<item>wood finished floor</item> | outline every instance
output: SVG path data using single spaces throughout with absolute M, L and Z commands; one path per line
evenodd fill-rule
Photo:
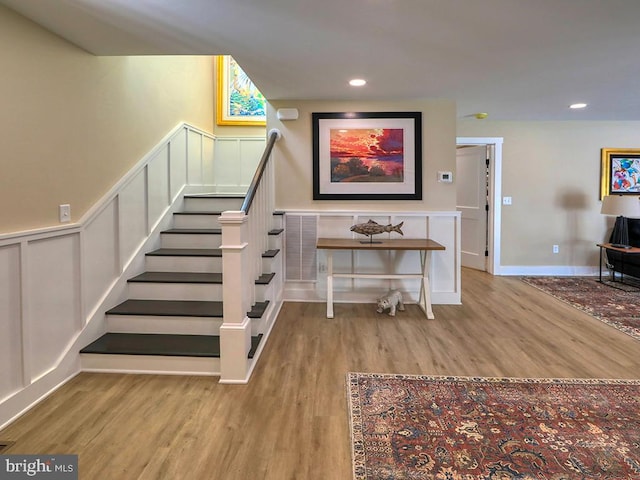
M 435 320 L 426 320 L 414 304 L 393 318 L 375 313 L 374 305 L 336 304 L 334 319 L 326 319 L 324 303 L 286 303 L 248 386 L 219 385 L 216 378 L 101 374 L 80 374 L 0 433 L 0 441 L 15 441 L 4 453 L 43 454 L 78 453 L 80 476 L 83 480 L 188 479 L 204 480 L 293 479 L 351 479 L 351 461 L 344 375 L 349 371 L 443 375 L 528 377 L 640 378 L 640 342 L 545 294 L 515 278 L 497 277 L 467 269 L 463 270 L 463 306 L 434 306 Z

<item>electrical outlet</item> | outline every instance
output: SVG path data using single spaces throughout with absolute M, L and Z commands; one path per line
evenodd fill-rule
M 510 196 L 507 196 L 503 197 L 503 205 L 512 205 L 512 197 Z
M 560 253 L 559 252 L 559 245 L 553 245 L 552 250 L 554 254 Z
M 71 218 L 70 209 L 70 205 L 68 204 L 62 204 L 64 205 L 59 205 L 59 221 L 62 223 L 70 222 Z
M 325 273 L 326 271 L 326 265 L 322 263 L 321 262 L 318 266 L 318 271 L 321 273 Z

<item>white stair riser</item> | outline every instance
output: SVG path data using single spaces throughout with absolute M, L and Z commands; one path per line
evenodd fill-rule
M 251 334 L 252 336 L 256 336 L 260 334 L 265 332 L 265 328 L 264 323 L 265 323 L 264 316 L 260 318 L 253 318 L 251 322 Z
M 262 260 L 262 273 L 271 273 L 275 270 L 273 270 L 275 263 L 275 257 L 263 257 Z
M 256 284 L 255 289 L 256 302 L 263 302 L 271 298 L 272 286 L 273 282 L 274 283 L 273 278 L 270 283 L 266 285 L 260 284 Z
M 210 212 L 230 210 L 240 210 L 241 207 L 244 200 L 243 198 L 229 198 L 207 197 L 201 197 L 197 198 L 185 198 L 183 211 L 192 212 Z
M 273 227 L 271 228 L 278 229 L 284 228 L 284 215 L 273 215 Z
M 116 315 L 107 315 L 106 319 L 107 331 L 115 333 L 142 333 L 165 334 L 213 335 L 219 335 L 219 329 L 223 322 L 223 318 L 201 317 L 154 316 Z
M 185 228 L 196 229 L 200 228 L 205 229 L 216 228 L 220 228 L 219 217 L 218 215 L 183 215 L 177 214 L 173 216 L 174 223 L 173 221 L 174 228 Z
M 207 375 L 220 375 L 220 359 L 209 357 L 152 356 L 142 355 L 118 355 L 96 354 L 81 354 L 81 369 L 85 371 L 160 374 Z
M 158 283 L 136 282 L 129 282 L 128 286 L 129 296 L 130 299 L 152 300 L 184 300 L 207 301 L 222 301 L 222 284 L 203 284 L 181 283 Z
M 221 244 L 221 234 L 171 234 L 163 233 L 161 236 L 161 248 L 218 248 Z
M 263 314 L 260 318 L 252 318 L 251 327 L 253 337 L 256 336 L 269 330 L 274 322 L 278 311 L 274 310 L 276 303 L 272 301 Z
M 282 250 L 282 241 L 283 233 L 282 233 L 278 235 L 269 235 L 268 240 L 268 248 L 271 249 L 278 249 Z
M 146 271 L 163 272 L 186 272 L 209 273 L 222 272 L 222 257 L 195 257 L 173 256 L 147 256 L 145 261 Z

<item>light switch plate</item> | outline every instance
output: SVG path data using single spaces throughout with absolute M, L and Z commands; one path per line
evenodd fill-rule
M 71 218 L 70 209 L 70 205 L 68 204 L 64 204 L 59 206 L 59 221 L 62 223 L 70 222 Z

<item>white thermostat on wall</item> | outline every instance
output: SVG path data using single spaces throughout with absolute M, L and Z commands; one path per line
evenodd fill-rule
M 452 172 L 446 171 L 438 171 L 438 180 L 439 182 L 448 183 L 452 183 L 453 181 L 453 176 Z

